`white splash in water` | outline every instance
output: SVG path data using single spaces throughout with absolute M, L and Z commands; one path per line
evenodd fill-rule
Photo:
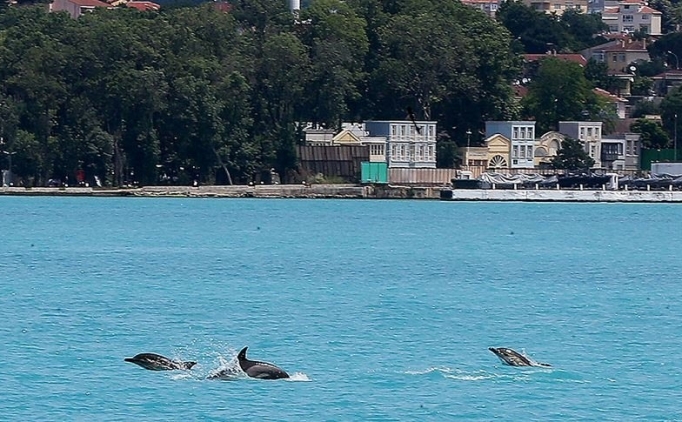
M 308 382 L 312 381 L 305 373 L 297 372 L 289 375 L 291 376 L 286 380 L 293 382 Z
M 424 370 L 417 370 L 405 371 L 406 374 L 411 375 L 422 375 L 436 372 L 446 374 L 453 372 L 450 368 L 446 367 L 431 367 Z

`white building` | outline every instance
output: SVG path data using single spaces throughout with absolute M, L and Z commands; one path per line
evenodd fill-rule
M 535 121 L 486 121 L 486 140 L 495 134 L 499 134 L 510 140 L 510 159 L 509 168 L 534 168 Z
M 576 121 L 561 121 L 559 124 L 559 132 L 566 136 L 583 142 L 584 148 L 587 153 L 595 161 L 594 168 L 602 168 L 601 146 L 602 144 L 602 122 Z
M 381 138 L 385 139 L 386 151 L 386 161 L 389 167 L 416 168 L 436 168 L 436 121 L 417 121 L 391 120 L 389 121 L 368 121 L 364 123 L 367 136 L 376 140 Z
M 651 35 L 661 35 L 661 29 L 662 13 L 648 6 L 644 1 L 636 0 L 610 1 L 608 0 L 604 4 L 604 8 L 602 14 L 602 21 L 609 27 L 609 31 L 613 33 L 631 33 L 638 31 Z

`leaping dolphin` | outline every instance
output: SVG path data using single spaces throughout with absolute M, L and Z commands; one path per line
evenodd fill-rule
M 166 370 L 190 370 L 197 362 L 190 361 L 186 362 L 182 361 L 175 361 L 163 356 L 153 353 L 142 353 L 130 358 L 123 359 L 127 362 L 133 363 L 149 370 L 159 371 Z
M 288 373 L 273 364 L 265 362 L 249 360 L 246 356 L 246 352 L 249 347 L 244 347 L 239 353 L 237 357 L 240 368 L 250 377 L 262 379 L 272 379 L 289 378 Z
M 536 362 L 521 354 L 511 349 L 507 348 L 496 348 L 490 347 L 489 350 L 493 353 L 504 363 L 511 366 L 526 366 L 547 367 L 551 367 L 551 365 L 544 363 Z

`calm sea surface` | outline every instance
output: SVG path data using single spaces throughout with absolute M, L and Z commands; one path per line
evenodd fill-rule
M 527 420 L 682 420 L 682 234 L 682 206 L 658 204 L 582 204 L 460 203 L 431 201 L 73 198 L 0 197 L 0 420 L 238 420 L 242 421 Z M 291 380 L 266 381 L 242 378 L 231 381 L 206 380 L 210 372 L 233 365 L 236 351 L 248 345 L 250 358 L 274 362 L 294 376 Z M 142 351 L 200 362 L 191 372 L 152 372 L 122 361 Z M 516 368 L 503 365 L 487 348 L 492 346 L 518 349 L 553 368 Z

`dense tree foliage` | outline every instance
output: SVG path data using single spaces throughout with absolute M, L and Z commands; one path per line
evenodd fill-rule
M 460 3 L 443 0 L 318 0 L 295 17 L 280 0 L 236 0 L 227 14 L 208 4 L 197 7 L 171 7 L 154 14 L 123 8 L 95 10 L 74 20 L 64 13 L 46 13 L 41 6 L 0 9 L 0 134 L 5 142 L 3 149 L 13 151 L 13 171 L 28 185 L 43 185 L 49 178 L 71 179 L 83 169 L 90 182 L 95 177 L 112 186 L 134 181 L 147 185 L 169 179 L 182 183 L 246 183 L 275 168 L 286 180 L 296 168 L 295 145 L 301 141 L 301 121 L 337 127 L 342 120 L 403 119 L 407 107 L 413 107 L 421 117 L 439 121 L 440 130 L 461 144 L 468 129 L 477 134 L 485 120 L 511 117 L 511 82 L 517 75 L 521 61 L 512 51 L 512 37 L 501 24 Z M 452 142 L 441 142 L 442 162 L 452 163 L 455 159 Z
M 557 151 L 557 155 L 552 160 L 552 166 L 556 169 L 579 170 L 588 170 L 595 164 L 594 160 L 587 154 L 581 141 L 571 138 L 567 138 L 561 143 L 561 148 Z
M 631 125 L 630 131 L 641 134 L 640 139 L 642 147 L 645 148 L 660 149 L 669 147 L 671 142 L 669 137 L 663 129 L 660 123 L 656 121 L 640 118 Z
M 597 96 L 585 76 L 582 67 L 576 63 L 566 61 L 549 56 L 541 61 L 537 74 L 530 84 L 528 94 L 523 100 L 524 115 L 536 121 L 540 133 L 550 130 L 557 130 L 559 121 L 585 120 L 606 121 L 613 118 L 604 100 Z
M 607 30 L 608 26 L 603 23 L 599 14 L 583 14 L 578 11 L 570 10 L 559 16 L 538 11 L 520 1 L 510 0 L 502 3 L 496 15 L 497 19 L 510 31 L 513 37 L 521 42 L 525 53 L 540 54 L 550 51 L 554 51 L 558 53 L 573 52 L 597 45 L 605 41 L 602 37 L 596 36 Z

